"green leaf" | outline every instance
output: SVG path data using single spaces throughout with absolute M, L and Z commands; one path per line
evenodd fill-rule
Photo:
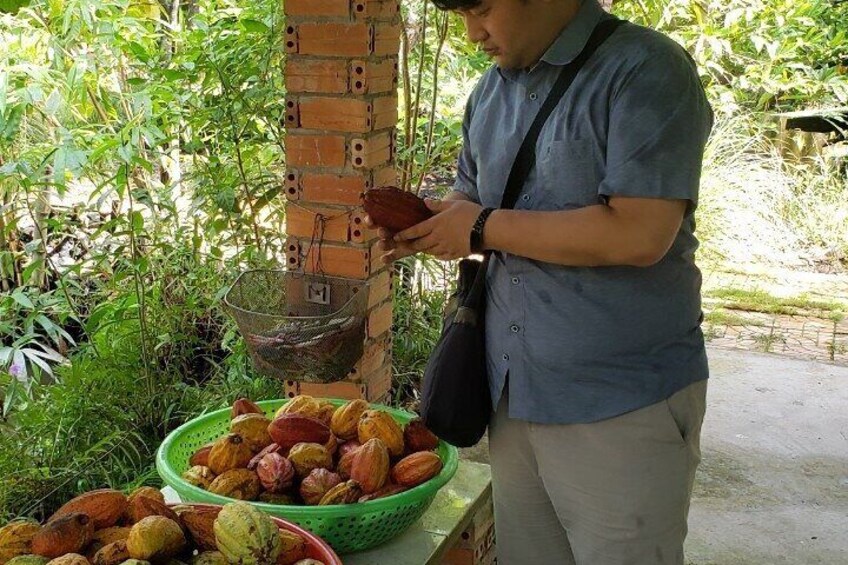
M 16 290 L 12 292 L 11 296 L 14 301 L 25 308 L 32 310 L 36 308 L 30 298 L 19 290 Z
M 137 233 L 142 231 L 144 226 L 144 219 L 140 211 L 134 211 L 132 214 L 132 229 Z
M 245 30 L 249 32 L 258 33 L 267 33 L 270 29 L 267 25 L 260 21 L 252 19 L 243 19 L 239 22 Z

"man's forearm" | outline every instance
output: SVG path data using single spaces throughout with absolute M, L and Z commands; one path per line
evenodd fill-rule
M 661 236 L 645 226 L 645 222 L 639 221 L 608 206 L 596 205 L 573 210 L 548 212 L 498 209 L 490 216 L 484 230 L 484 244 L 486 248 L 513 254 L 541 261 L 570 266 L 602 266 L 619 265 L 648 266 L 658 261 L 666 253 L 670 242 L 667 236 Z

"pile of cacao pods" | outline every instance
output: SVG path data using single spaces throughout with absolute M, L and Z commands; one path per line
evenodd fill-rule
M 167 506 L 160 491 L 150 487 L 142 487 L 128 496 L 117 490 L 103 489 L 87 492 L 64 504 L 42 525 L 34 521 L 23 520 L 13 521 L 0 529 L 0 565 L 268 565 L 321 565 L 320 561 L 308 558 L 307 540 L 295 533 L 280 529 L 270 516 L 248 503 L 236 502 L 224 506 L 198 505 Z
M 232 407 L 229 433 L 195 452 L 190 458 L 189 467 L 181 476 L 187 482 L 216 494 L 236 499 L 279 504 L 331 505 L 364 502 L 396 494 L 430 480 L 441 471 L 443 463 L 435 450 L 440 440 L 417 419 L 401 427 L 388 412 L 373 409 L 366 400 L 352 400 L 338 407 L 327 400 L 301 395 L 293 398 L 278 410 L 273 419 L 266 417 L 262 409 L 248 399 L 238 399 Z

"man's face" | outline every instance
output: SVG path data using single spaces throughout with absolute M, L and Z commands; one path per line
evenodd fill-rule
M 552 40 L 548 25 L 541 21 L 543 16 L 547 14 L 545 3 L 538 0 L 482 0 L 481 4 L 469 10 L 458 10 L 457 13 L 463 18 L 469 40 L 479 45 L 503 69 L 516 69 L 529 67 L 536 63 Z

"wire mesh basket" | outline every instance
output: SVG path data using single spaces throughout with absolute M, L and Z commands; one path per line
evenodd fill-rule
M 265 375 L 285 380 L 328 383 L 343 379 L 363 354 L 368 293 L 365 281 L 283 270 L 252 270 L 241 273 L 224 297 L 224 305 L 235 320 L 243 336 L 255 370 Z

